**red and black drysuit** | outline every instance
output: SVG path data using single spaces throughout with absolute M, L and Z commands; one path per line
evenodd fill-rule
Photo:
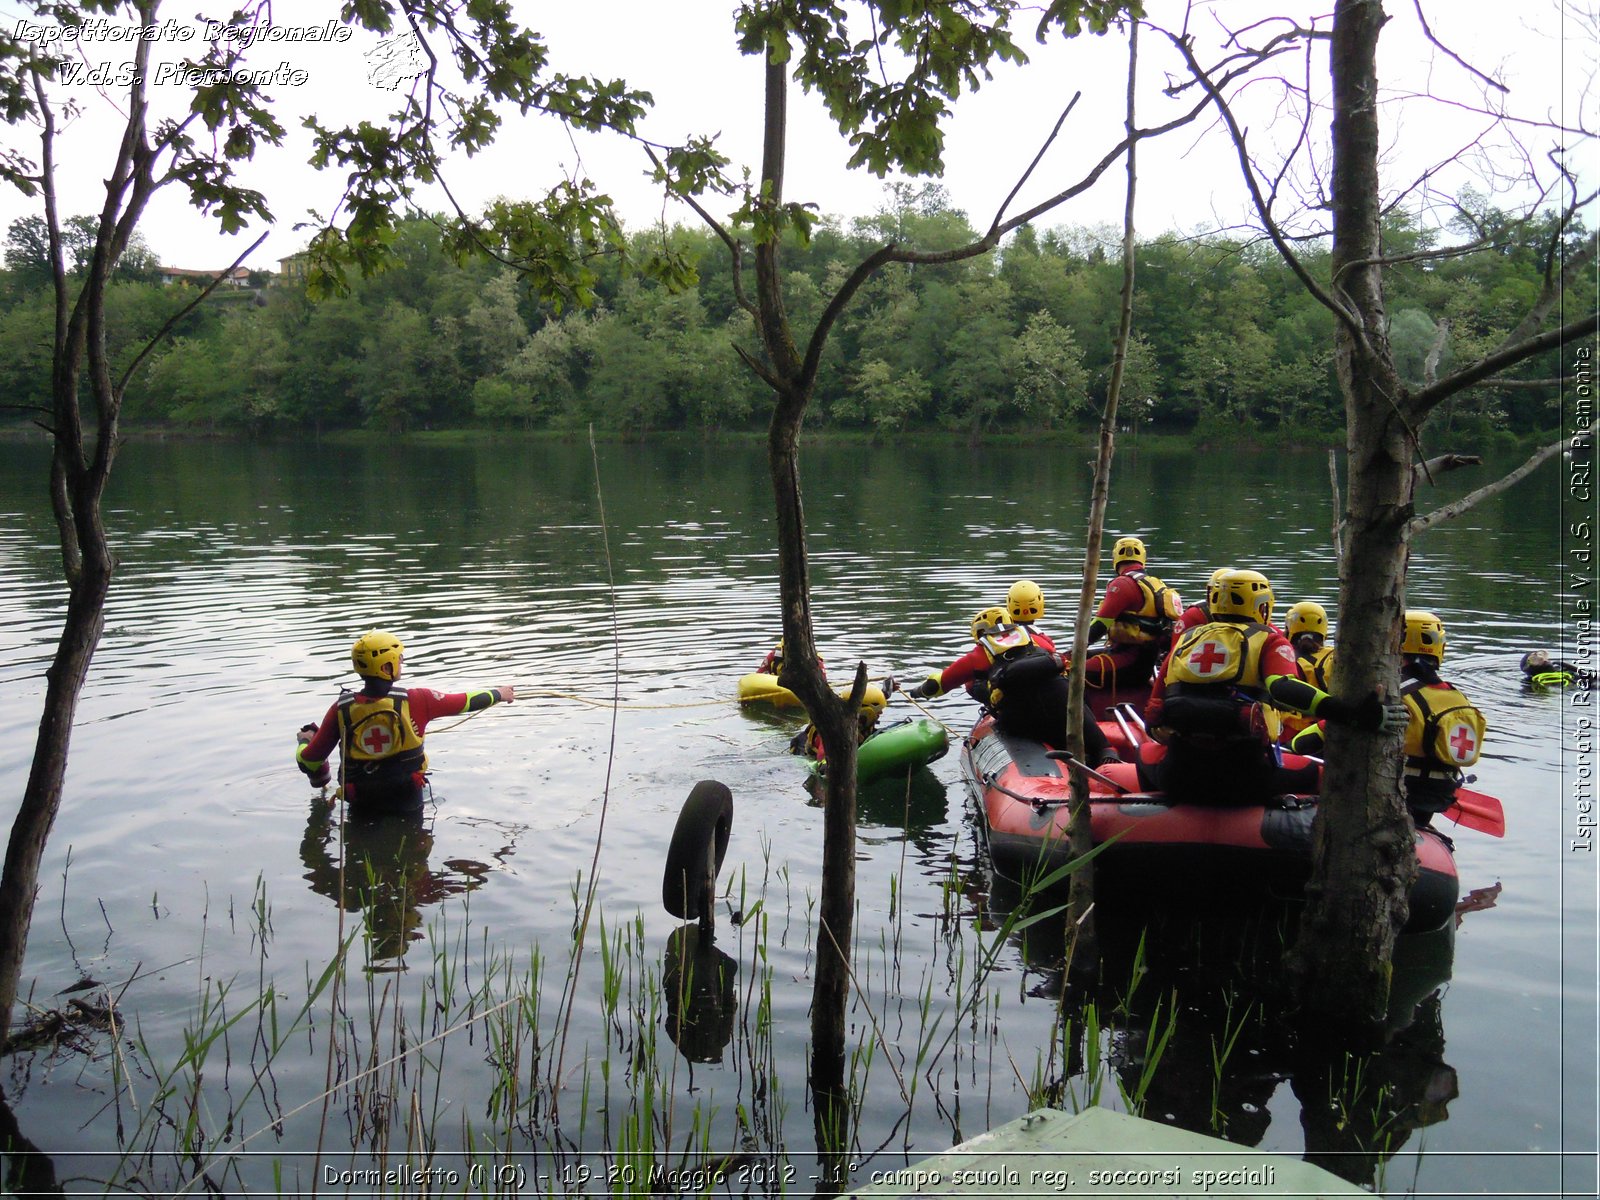
M 1062 660 L 1049 636 L 1023 625 L 1005 631 L 995 642 L 998 652 L 982 641 L 920 687 L 922 696 L 940 695 L 976 681 L 978 695 L 993 712 L 1001 732 L 1061 748 L 1064 744 L 1067 724 L 1069 682 L 1062 674 Z M 1083 724 L 1084 752 L 1091 765 L 1117 760 L 1105 736 L 1086 706 Z M 1026 643 L 1016 639 L 1025 634 Z
M 447 693 L 431 689 L 390 686 L 383 681 L 363 679 L 361 691 L 343 694 L 328 710 L 312 738 L 297 749 L 296 762 L 302 772 L 313 777 L 323 770 L 336 745 L 340 749 L 346 801 L 367 809 L 410 810 L 421 806 L 427 761 L 422 741 L 428 724 L 432 719 L 483 710 L 505 699 L 499 688 Z
M 1137 687 L 1147 683 L 1171 644 L 1176 595 L 1160 580 L 1140 566 L 1132 565 L 1110 581 L 1095 614 L 1090 636 L 1091 643 L 1104 634 L 1111 641 L 1108 647 L 1091 655 L 1085 663 L 1086 687 L 1107 691 Z
M 1224 615 L 1182 633 L 1155 679 L 1146 715 L 1148 725 L 1167 748 L 1160 760 L 1140 762 L 1141 785 L 1162 789 L 1173 802 L 1220 805 L 1258 804 L 1275 795 L 1315 792 L 1320 786 L 1316 764 L 1301 763 L 1285 766 L 1275 742 L 1276 708 L 1289 709 L 1375 730 L 1384 722 L 1384 708 L 1375 695 L 1356 705 L 1345 703 L 1301 680 L 1294 648 L 1274 627 L 1240 616 Z

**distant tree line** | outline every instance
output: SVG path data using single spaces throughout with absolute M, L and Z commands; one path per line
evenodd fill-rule
M 595 308 L 557 312 L 532 300 L 511 273 L 482 258 L 456 262 L 432 222 L 419 214 L 401 225 L 398 267 L 315 304 L 293 283 L 220 291 L 174 329 L 128 390 L 123 425 L 260 433 L 366 429 L 595 427 L 635 434 L 661 430 L 735 430 L 765 426 L 767 398 L 733 348 L 750 342 L 748 317 L 737 307 L 725 249 L 712 236 L 687 227 L 634 235 L 638 251 L 667 236 L 698 263 L 698 284 L 676 294 L 611 265 L 602 275 Z M 1023 228 L 995 259 L 882 270 L 838 323 L 808 424 L 885 433 L 933 429 L 982 433 L 1090 426 L 1109 378 L 1120 278 L 1116 230 Z M 1214 234 L 1190 239 L 1168 233 L 1139 245 L 1135 335 L 1123 387 L 1124 425 L 1151 431 L 1303 440 L 1342 429 L 1343 414 L 1331 363 L 1332 317 L 1300 287 L 1271 247 Z M 1414 385 L 1499 343 L 1537 292 L 1551 229 L 1522 226 L 1468 194 L 1452 237 L 1490 241 L 1495 253 L 1401 261 L 1388 275 L 1390 335 L 1406 380 Z M 879 214 L 849 223 L 828 218 L 787 254 L 795 309 L 814 303 L 867 244 L 912 235 L 921 246 L 961 245 L 977 235 L 938 186 L 893 185 Z M 48 249 L 37 217 L 11 224 L 0 286 L 0 404 L 13 413 L 44 404 L 49 386 Z M 1551 356 L 1452 401 L 1434 419 L 1465 435 L 1542 430 L 1556 425 L 1559 366 Z M 108 296 L 116 357 L 129 357 L 185 302 L 185 286 L 163 287 L 147 246 L 131 245 Z M 1438 247 L 1442 238 L 1392 215 L 1385 231 L 1385 255 L 1398 261 Z M 1307 250 L 1309 267 L 1325 272 L 1325 258 Z M 1568 231 L 1574 249 L 1593 235 Z M 69 266 L 83 253 L 68 237 Z

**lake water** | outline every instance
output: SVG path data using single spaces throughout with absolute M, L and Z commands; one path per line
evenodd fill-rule
M 65 801 L 45 860 L 24 982 L 39 1009 L 84 977 L 119 993 L 120 1028 L 6 1060 L 4 1090 L 20 1126 L 70 1191 L 120 1174 L 160 1193 L 204 1168 L 221 1187 L 367 1186 L 412 1195 L 419 1182 L 336 1175 L 404 1161 L 464 1171 L 472 1161 L 520 1165 L 540 1191 L 608 1191 L 604 1168 L 632 1150 L 739 1152 L 729 1190 L 809 1192 L 815 1146 L 804 1081 L 822 823 L 786 745 L 796 719 L 737 708 L 733 688 L 778 634 L 772 508 L 762 445 L 599 446 L 576 443 L 452 448 L 130 444 L 120 457 L 107 508 L 121 565 L 74 739 Z M 1408 602 L 1440 612 L 1450 632 L 1447 671 L 1487 714 L 1491 734 L 1476 786 L 1505 799 L 1506 839 L 1454 829 L 1462 888 L 1494 900 L 1421 949 L 1396 1049 L 1353 1088 L 1298 1071 L 1276 1016 L 1244 992 L 1206 1033 L 1204 1004 L 1181 995 L 1185 1025 L 1150 1085 L 1147 1116 L 1224 1132 L 1259 1155 L 1309 1153 L 1392 1195 L 1593 1195 L 1596 1145 L 1595 857 L 1575 852 L 1578 716 L 1561 695 L 1521 689 L 1517 658 L 1535 645 L 1560 650 L 1562 475 L 1555 463 L 1416 544 Z M 1103 1021 L 1099 1083 L 1045 1059 L 1056 1021 L 1048 936 L 1006 943 L 973 1008 L 957 1011 L 972 984 L 990 891 L 954 752 L 911 781 L 862 796 L 854 1043 L 867 1047 L 859 1176 L 935 1152 L 1027 1110 L 1026 1080 L 1055 1077 L 1067 1102 L 1124 1105 L 1115 1078 L 1137 1077 L 1152 1013 Z M 917 677 L 962 653 L 971 616 L 1025 575 L 1044 586 L 1049 630 L 1065 632 L 1075 599 L 1091 471 L 1086 450 L 820 447 L 804 455 L 818 644 L 835 676 L 863 658 L 873 673 Z M 1119 456 L 1107 536 L 1142 535 L 1156 571 L 1190 600 L 1216 565 L 1256 565 L 1271 576 L 1280 605 L 1318 598 L 1338 620 L 1323 456 L 1124 452 Z M 350 641 L 374 625 L 405 638 L 407 682 L 450 689 L 516 683 L 518 702 L 430 732 L 434 800 L 420 828 L 350 828 L 351 847 L 393 867 L 368 886 L 338 876 L 338 835 L 291 764 L 295 728 L 320 716 L 347 680 Z M 737 968 L 735 1011 L 707 1024 L 694 1062 L 670 1045 L 658 974 L 676 923 L 660 906 L 662 858 L 682 799 L 704 778 L 723 780 L 735 795 L 728 906 L 762 915 L 718 936 Z M 7 798 L 21 794 L 63 600 L 42 443 L 0 443 L 0 773 Z M 528 964 L 543 961 L 537 1036 L 514 1046 L 485 1021 L 424 1049 L 424 1063 L 381 1064 L 462 1013 L 460 997 Z M 271 1032 L 248 1014 L 210 1046 L 203 1070 L 173 1069 L 203 1005 L 225 1022 L 272 982 L 284 1025 L 352 933 L 350 982 L 318 993 L 309 1025 L 264 1067 Z M 597 905 L 569 1018 L 559 1002 L 601 821 Z M 358 1071 L 374 1064 L 411 1106 L 380 1111 Z M 1439 503 L 1490 478 L 1488 468 L 1443 479 Z M 960 732 L 975 714 L 954 696 L 932 710 Z M 1224 1071 L 1211 1071 L 1208 1050 L 1240 1033 Z M 560 1061 L 557 1105 L 532 1097 Z M 329 1119 L 316 1095 L 341 1080 Z

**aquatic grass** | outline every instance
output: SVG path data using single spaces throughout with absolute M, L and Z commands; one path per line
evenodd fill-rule
M 1178 996 L 1175 990 L 1157 1001 L 1146 1030 L 1137 1080 L 1131 1088 L 1124 1085 L 1121 1074 L 1115 1077 L 1125 1105 L 1130 1113 L 1141 1117 L 1145 1115 L 1147 1094 L 1178 1025 Z M 1237 1029 L 1220 1059 L 1213 1049 L 1213 1064 L 1215 1071 L 1213 1078 L 1212 1107 L 1214 1119 L 1218 1110 L 1217 1103 L 1222 1069 L 1237 1037 Z M 1136 980 L 1130 985 L 1129 998 L 1137 984 Z M 1166 1011 L 1166 1020 L 1162 1020 L 1163 1004 Z M 1131 1010 L 1123 1009 L 1125 1015 L 1131 1015 Z
M 1211 1036 L 1210 1047 L 1212 1072 L 1211 1089 L 1211 1112 L 1210 1121 L 1213 1131 L 1220 1135 L 1226 1133 L 1226 1118 L 1221 1109 L 1220 1101 L 1226 1066 L 1254 1006 L 1253 1001 L 1247 1004 L 1237 1023 L 1233 1019 L 1233 1010 L 1236 997 L 1231 993 L 1226 997 L 1224 1025 L 1220 1039 L 1214 1032 Z
M 150 1105 L 143 1084 L 120 1141 L 127 1161 L 106 1183 L 148 1192 L 344 1190 L 320 1181 L 346 1173 L 431 1166 L 456 1172 L 453 1183 L 429 1182 L 432 1195 L 510 1195 L 518 1192 L 500 1173 L 520 1160 L 541 1164 L 526 1190 L 548 1195 L 660 1193 L 708 1194 L 717 1188 L 708 1161 L 777 1181 L 768 1192 L 801 1189 L 787 1173 L 821 1133 L 824 1170 L 883 1154 L 909 1155 L 931 1118 L 949 1127 L 951 1140 L 1006 1117 L 1001 1024 L 1011 1002 L 994 974 L 1019 943 L 1061 913 L 1032 887 L 1005 913 L 993 913 L 952 857 L 941 888 L 949 914 L 926 922 L 927 943 L 909 950 L 900 932 L 860 924 L 851 970 L 852 1008 L 859 1026 L 848 1060 L 848 1101 L 834 1122 L 792 1146 L 791 1094 L 804 1086 L 804 1065 L 783 1056 L 777 1023 L 794 1011 L 816 948 L 798 909 L 773 907 L 791 894 L 809 909 L 813 899 L 772 862 L 729 875 L 720 897 L 734 917 L 722 942 L 737 978 L 713 981 L 691 953 L 670 982 L 659 938 L 637 909 L 620 917 L 597 905 L 591 916 L 596 969 L 574 993 L 571 954 L 553 961 L 536 946 L 514 953 L 493 940 L 464 899 L 441 904 L 404 945 L 383 935 L 415 920 L 383 885 L 384 863 L 358 866 L 361 895 L 379 898 L 382 914 L 361 909 L 332 960 L 320 970 L 296 964 L 294 1003 L 275 980 L 271 903 L 260 883 L 237 937 L 248 931 L 253 960 L 244 974 L 254 995 L 216 969 L 218 925 L 207 944 L 206 974 L 215 976 L 182 1035 L 178 1064 L 152 1068 L 157 1049 L 146 1038 L 129 1069 L 172 1081 Z M 731 989 L 720 1068 L 700 1066 L 662 1036 L 669 1013 Z M 1098 1102 L 1105 1069 L 1101 1016 L 1088 1012 L 1088 1102 Z M 305 1050 L 329 1054 L 328 1084 L 320 1090 L 306 1086 Z M 558 1073 L 562 1021 L 569 1012 L 578 1067 Z M 905 876 L 896 871 L 881 882 L 879 896 L 906 897 Z M 248 1030 L 249 1079 L 229 1078 Z M 571 888 L 575 919 L 583 902 L 585 874 Z M 401 1184 L 379 1182 L 377 1191 L 410 1195 Z M 317 1158 L 289 1152 L 316 1139 Z M 565 1006 L 548 1009 L 557 979 Z

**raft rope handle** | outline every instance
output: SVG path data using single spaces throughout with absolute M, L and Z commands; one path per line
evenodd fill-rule
M 1057 798 L 1050 798 L 1026 795 L 1013 790 L 999 783 L 997 773 L 979 777 L 986 788 L 991 788 L 1011 798 L 1028 804 L 1033 808 L 1041 811 L 1047 808 L 1071 804 L 1071 795 Z

